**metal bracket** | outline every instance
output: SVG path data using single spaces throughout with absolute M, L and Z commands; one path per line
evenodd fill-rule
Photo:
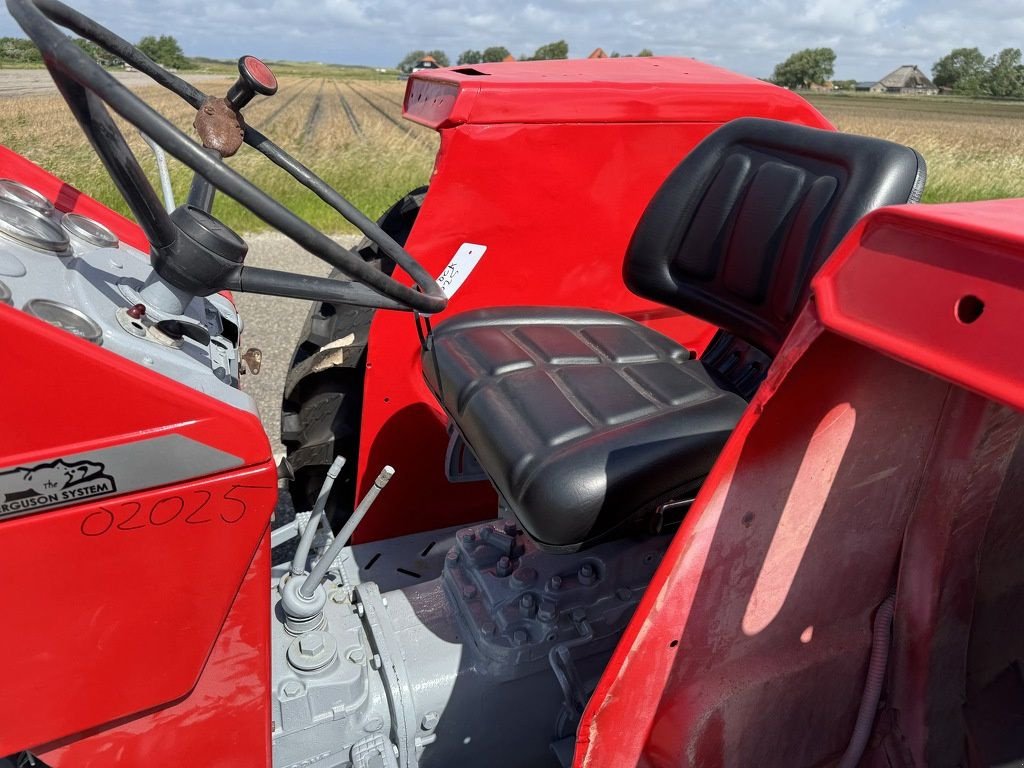
M 487 475 L 474 454 L 455 425 L 450 423 L 448 427 L 449 439 L 445 457 L 446 477 L 450 483 L 458 483 L 475 482 L 488 479 Z
M 396 633 L 377 585 L 372 582 L 355 585 L 354 592 L 367 633 L 367 637 L 376 657 L 375 662 L 386 685 L 393 724 L 393 738 L 398 750 L 398 768 L 417 768 L 418 764 L 415 740 L 418 724 L 408 675 L 402 650 L 396 641 Z
M 380 734 L 374 734 L 354 744 L 351 750 L 351 760 L 352 768 L 397 768 L 398 764 L 394 752 L 394 746 Z
M 563 693 L 565 711 L 572 719 L 578 719 L 582 714 L 587 702 L 586 692 L 570 653 L 572 648 L 590 643 L 594 636 L 593 629 L 586 619 L 584 609 L 575 609 L 573 619 L 580 636 L 552 647 L 548 655 L 549 663 Z

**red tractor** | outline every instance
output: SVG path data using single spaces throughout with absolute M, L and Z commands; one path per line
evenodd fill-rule
M 0 344 L 4 350 L 0 504 L 6 626 L 0 637 L 0 754 L 17 766 L 584 766 L 993 766 L 1024 760 L 1023 384 L 1013 352 L 1024 343 L 1024 202 L 919 206 L 925 161 L 910 147 L 836 132 L 810 105 L 785 90 L 690 61 L 657 58 L 485 65 L 414 74 L 405 93 L 405 116 L 442 134 L 431 186 L 401 202 L 377 225 L 240 116 L 252 97 L 277 90 L 271 70 L 250 56 L 224 99 L 200 92 L 94 21 L 55 0 L 6 0 L 135 216 L 132 223 L 7 149 L 0 161 Z M 242 323 L 227 291 L 246 291 L 315 301 L 283 398 L 287 459 L 276 465 L 252 400 L 239 386 Z M 245 142 L 363 229 L 369 242 L 350 252 L 291 213 L 223 162 Z M 246 266 L 246 242 L 209 214 L 215 190 L 231 197 L 337 270 L 326 279 Z M 197 109 L 197 144 L 90 60 L 57 25 L 124 59 Z M 107 110 L 112 110 L 196 173 L 187 203 L 167 214 Z M 302 515 L 271 530 L 279 483 L 289 485 Z

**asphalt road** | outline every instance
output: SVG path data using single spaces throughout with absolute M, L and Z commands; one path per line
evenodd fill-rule
M 250 294 L 237 293 L 235 300 L 243 321 L 242 348 L 257 347 L 263 352 L 262 365 L 259 375 L 248 374 L 242 377 L 242 389 L 254 398 L 275 455 L 280 456 L 283 452 L 279 434 L 281 394 L 293 351 L 310 306 L 306 301 Z M 278 233 L 245 236 L 250 248 L 245 263 L 255 266 L 322 276 L 329 274 L 330 267 Z M 274 528 L 295 517 L 288 492 L 281 492 L 275 514 Z M 292 557 L 294 542 L 283 545 L 274 550 L 274 563 L 283 562 Z M 360 237 L 352 235 L 342 235 L 334 238 L 346 247 L 356 244 Z
M 281 395 L 292 354 L 310 306 L 308 301 L 241 293 L 234 296 L 243 321 L 242 348 L 256 347 L 262 351 L 262 366 L 259 375 L 248 374 L 242 377 L 242 388 L 256 400 L 262 420 L 276 456 L 283 450 L 279 437 Z M 283 236 L 275 233 L 246 236 L 250 251 L 245 260 L 248 265 L 293 272 L 326 276 L 330 271 L 330 267 Z M 354 245 L 360 238 L 353 235 L 336 236 L 338 242 L 347 247 Z

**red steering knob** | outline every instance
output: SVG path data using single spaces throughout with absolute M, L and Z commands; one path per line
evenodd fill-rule
M 241 57 L 238 61 L 239 79 L 230 87 L 226 98 L 236 109 L 240 109 L 250 102 L 258 94 L 267 96 L 275 94 L 279 86 L 276 77 L 268 66 L 255 56 L 247 55 Z

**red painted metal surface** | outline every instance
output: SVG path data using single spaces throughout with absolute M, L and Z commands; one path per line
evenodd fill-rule
M 248 569 L 196 685 L 180 700 L 63 743 L 46 745 L 36 753 L 54 768 L 108 768 L 113 765 L 138 766 L 208 766 L 212 768 L 253 768 L 271 764 L 269 689 L 270 682 L 269 643 L 269 538 L 265 535 Z M 120 683 L 107 687 L 107 695 Z
M 0 670 L 5 694 L 0 700 L 0 755 L 62 739 L 147 710 L 163 707 L 193 691 L 205 665 L 214 678 L 247 679 L 251 682 L 217 699 L 198 697 L 184 717 L 189 723 L 223 716 L 266 723 L 266 710 L 253 710 L 251 686 L 265 679 L 267 597 L 261 597 L 261 622 L 247 627 L 253 654 L 231 656 L 231 670 L 213 670 L 207 663 L 246 571 L 255 566 L 269 579 L 265 557 L 251 564 L 266 530 L 276 497 L 276 471 L 263 428 L 255 415 L 232 408 L 11 308 L 0 306 L 0 345 L 6 358 L 0 376 L 5 405 L 0 411 L 0 466 L 22 465 L 175 433 L 238 457 L 240 469 L 168 487 L 108 497 L 0 522 L 0 547 L 4 560 L 3 601 L 14 631 L 0 632 Z M 263 741 L 253 744 L 246 754 L 265 754 Z M 191 764 L 173 758 L 173 751 L 166 754 L 166 764 Z
M 1024 342 L 1024 329 L 1013 309 L 1024 305 L 1024 236 L 1019 201 L 894 209 L 873 213 L 848 238 L 814 282 L 815 302 L 805 311 L 688 514 L 590 702 L 578 735 L 576 766 L 747 765 L 815 765 L 837 759 L 849 740 L 864 679 L 873 611 L 889 593 L 898 593 L 891 683 L 909 718 L 909 733 L 893 734 L 893 744 L 924 756 L 929 736 L 924 710 L 950 702 L 942 694 L 951 648 L 963 647 L 964 600 L 937 594 L 961 582 L 964 561 L 977 560 L 981 526 L 995 507 L 1023 423 L 1024 380 L 1006 375 L 1002 359 Z M 986 300 L 977 334 L 950 333 L 953 308 L 963 291 L 975 291 Z M 917 604 L 920 621 L 903 612 L 907 603 Z M 889 720 L 901 724 L 904 711 Z
M 468 68 L 457 67 L 416 73 L 409 81 L 404 105 L 408 118 L 432 128 L 448 128 L 459 124 L 596 123 L 725 122 L 739 117 L 761 116 L 816 125 L 824 124 L 824 119 L 801 97 L 791 91 L 693 59 L 666 57 L 640 57 L 628 59 L 583 59 L 481 64 Z
M 10 178 L 30 186 L 48 197 L 58 210 L 77 213 L 96 219 L 105 225 L 122 241 L 148 254 L 149 245 L 142 230 L 132 221 L 120 215 L 6 147 L 0 146 L 0 178 Z
M 440 129 L 441 141 L 430 190 L 406 247 L 437 276 L 464 242 L 486 245 L 488 251 L 439 319 L 473 308 L 503 305 L 582 306 L 608 310 L 632 317 L 701 352 L 715 330 L 706 323 L 636 297 L 626 289 L 621 276 L 622 259 L 639 217 L 662 180 L 701 139 L 720 124 L 740 115 L 773 117 L 830 129 L 830 124 L 803 99 L 777 87 L 690 60 L 652 59 L 542 62 L 474 67 L 490 76 L 459 75 L 458 68 L 414 74 L 407 87 L 406 116 Z M 418 339 L 411 319 L 403 314 L 378 312 L 371 326 L 359 454 L 360 493 L 364 492 L 385 462 L 395 466 L 397 474 L 357 533 L 359 540 L 371 540 L 480 519 L 495 513 L 495 496 L 488 483 L 449 484 L 444 476 L 445 418 L 421 380 Z

